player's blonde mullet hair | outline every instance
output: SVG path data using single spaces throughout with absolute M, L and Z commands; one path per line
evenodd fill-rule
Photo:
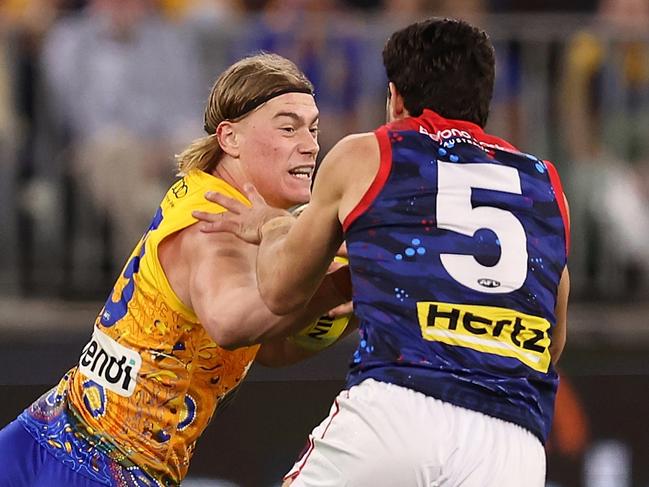
M 270 99 L 274 94 L 293 91 L 313 93 L 313 85 L 293 62 L 279 55 L 262 53 L 242 59 L 231 66 L 220 75 L 212 88 L 204 114 L 204 129 L 208 135 L 195 140 L 181 153 L 176 156 L 179 168 L 179 175 L 183 176 L 193 169 L 199 169 L 209 173 L 215 169 L 223 154 L 216 135 L 216 129 L 220 123 L 227 120 L 232 121 L 240 120 L 261 104 L 255 101 Z

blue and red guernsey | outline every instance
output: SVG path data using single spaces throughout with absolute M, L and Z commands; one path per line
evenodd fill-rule
M 558 380 L 549 351 L 556 320 L 555 309 L 559 281 L 567 261 L 569 229 L 564 196 L 556 170 L 551 163 L 519 151 L 505 141 L 484 133 L 480 126 L 467 122 L 446 119 L 427 109 L 420 117 L 413 117 L 381 127 L 376 132 L 382 160 L 375 181 L 344 223 L 352 273 L 355 312 L 360 319 L 361 342 L 352 362 L 347 382 L 350 387 L 370 378 L 407 387 L 447 402 L 518 424 L 545 441 L 551 424 Z

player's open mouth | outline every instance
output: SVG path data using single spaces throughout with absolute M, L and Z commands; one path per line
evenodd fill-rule
M 314 167 L 309 165 L 299 166 L 289 170 L 289 174 L 297 178 L 301 179 L 310 180 L 314 170 Z

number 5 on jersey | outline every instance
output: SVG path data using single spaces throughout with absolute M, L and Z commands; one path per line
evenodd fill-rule
M 473 255 L 463 255 L 446 253 L 440 255 L 442 265 L 455 280 L 468 288 L 485 293 L 506 293 L 515 291 L 523 286 L 527 273 L 527 240 L 523 226 L 519 220 L 512 212 L 489 206 L 473 207 L 471 200 L 472 189 L 475 188 L 521 194 L 520 177 L 517 170 L 511 167 L 483 163 L 461 164 L 438 161 L 437 227 L 473 237 L 479 229 L 488 229 L 495 233 L 500 244 L 501 252 L 499 261 L 493 266 L 485 266 L 479 263 Z

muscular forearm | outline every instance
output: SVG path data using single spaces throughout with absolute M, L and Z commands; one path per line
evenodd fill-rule
M 294 266 L 289 265 L 289 255 L 285 250 L 287 234 L 294 223 L 294 219 L 282 218 L 277 218 L 264 224 L 259 231 L 261 240 L 257 258 L 257 278 L 259 290 L 263 300 L 272 311 L 279 314 L 285 314 L 299 308 L 309 298 L 302 299 L 301 293 L 294 295 L 292 300 L 285 290 L 290 286 L 291 276 L 296 274 Z
M 326 313 L 333 308 L 350 300 L 352 296 L 341 293 L 336 281 L 341 279 L 339 274 L 330 274 L 325 277 L 313 296 L 306 305 L 286 315 L 276 315 L 276 322 L 270 326 L 260 335 L 257 341 L 261 342 L 277 336 L 284 336 L 295 333 L 303 328 L 309 323 Z
M 249 290 L 240 292 L 238 296 L 232 295 L 229 299 L 242 305 L 237 307 L 240 312 L 226 316 L 222 315 L 213 325 L 218 331 L 219 339 L 217 343 L 226 349 L 233 349 L 267 341 L 296 333 L 308 324 L 333 308 L 348 301 L 351 297 L 340 292 L 336 281 L 345 278 L 338 275 L 327 275 L 308 304 L 286 315 L 279 315 L 272 313 L 264 303 L 259 295 Z
M 264 301 L 271 311 L 278 314 L 286 314 L 291 313 L 301 308 L 314 297 L 320 283 L 320 276 L 325 275 L 328 263 L 321 268 L 309 270 L 296 259 L 302 249 L 296 247 L 295 243 L 288 238 L 289 231 L 295 223 L 295 219 L 283 217 L 269 221 L 260 230 L 261 241 L 257 258 L 257 278 L 259 290 Z M 328 262 L 334 257 L 331 255 Z

